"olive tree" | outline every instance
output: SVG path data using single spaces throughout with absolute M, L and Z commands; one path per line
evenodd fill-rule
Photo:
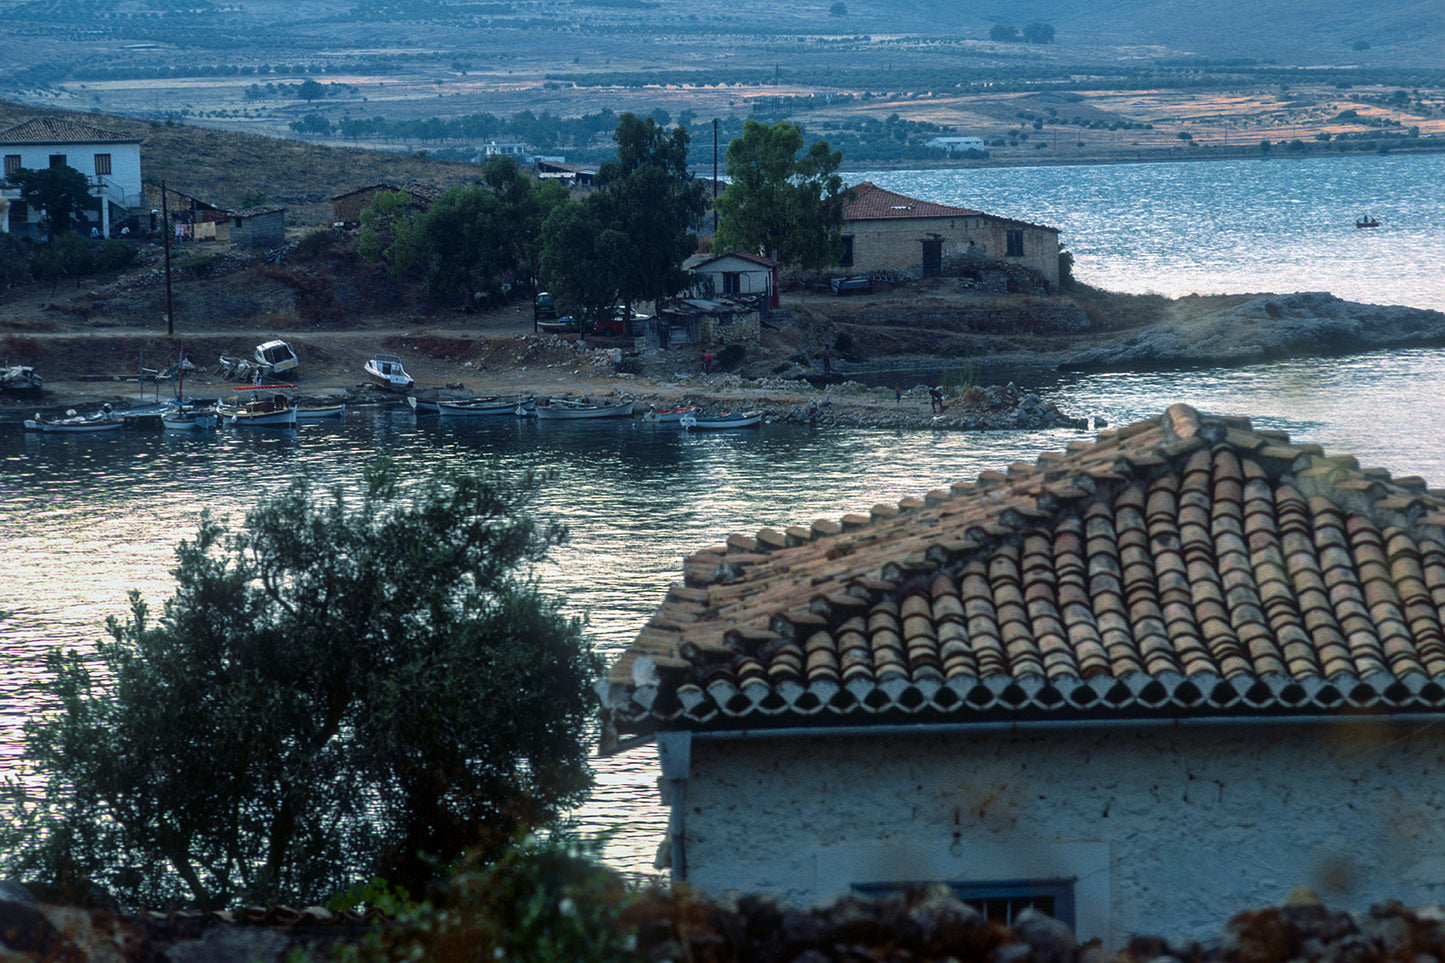
M 726 170 L 730 182 L 715 205 L 721 218 L 713 247 L 717 253 L 739 250 L 765 254 L 781 263 L 807 270 L 835 265 L 842 253 L 843 208 L 848 196 L 837 170 L 841 163 L 841 153 L 831 149 L 825 140 L 814 141 L 805 152 L 802 129 L 785 121 L 770 126 L 750 120 L 745 123 L 742 136 L 731 141 L 726 153 Z
M 527 515 L 538 481 L 453 472 L 406 484 L 392 463 L 368 466 L 359 495 L 317 491 L 304 480 L 255 507 L 236 530 L 203 515 L 197 534 L 177 548 L 176 589 L 156 616 L 134 591 L 128 616 L 112 619 L 95 656 L 56 651 L 48 661 L 54 711 L 27 724 L 27 757 L 48 780 L 34 802 L 14 783 L 4 835 L 5 871 L 73 899 L 98 886 L 126 906 L 226 906 L 244 900 L 316 902 L 375 876 L 416 893 L 450 860 L 494 855 L 525 830 L 547 824 L 583 799 L 590 785 L 586 741 L 598 664 L 577 623 L 542 594 L 531 567 L 566 534 Z

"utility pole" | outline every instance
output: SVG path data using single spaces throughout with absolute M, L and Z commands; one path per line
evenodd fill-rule
M 171 277 L 170 232 L 165 183 L 163 179 L 161 183 L 162 203 L 162 225 L 165 277 L 166 299 L 166 312 L 168 331 L 168 337 L 174 337 L 174 321 Z
M 718 214 L 716 205 L 718 194 L 718 154 L 719 132 L 719 120 L 714 117 L 713 126 L 714 130 L 713 185 L 713 204 L 714 220 L 713 227 L 715 237 L 718 227 Z

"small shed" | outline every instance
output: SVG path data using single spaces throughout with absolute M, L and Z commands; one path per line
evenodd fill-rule
M 331 197 L 333 210 L 333 225 L 350 228 L 359 227 L 361 212 L 371 204 L 377 194 L 383 191 L 404 192 L 412 198 L 412 206 L 415 210 L 424 211 L 444 193 L 440 188 L 413 183 L 400 186 L 387 183 L 378 183 Z
M 271 248 L 280 247 L 285 241 L 285 207 L 258 208 L 235 212 L 230 217 L 230 240 L 232 245 L 242 247 Z
M 707 298 L 723 297 L 727 298 L 762 294 L 770 307 L 775 308 L 780 306 L 778 288 L 778 264 L 768 258 L 734 250 L 728 254 L 702 259 L 689 267 L 699 280 L 696 293 Z

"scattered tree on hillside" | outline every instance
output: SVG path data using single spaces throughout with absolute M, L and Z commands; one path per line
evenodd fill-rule
M 1016 42 L 1020 39 L 1017 27 L 1012 25 L 996 24 L 990 30 L 990 39 L 997 42 Z
M 841 153 L 831 150 L 826 140 L 815 141 L 802 156 L 803 134 L 798 127 L 785 121 L 769 126 L 748 120 L 741 137 L 732 141 L 726 152 L 726 169 L 730 182 L 716 204 L 721 219 L 714 243 L 714 252 L 737 250 L 763 253 L 786 265 L 804 269 L 816 269 L 836 264 L 842 252 L 841 235 L 846 194 L 841 177 L 836 172 L 841 163 Z
M 1025 43 L 1040 44 L 1051 44 L 1055 37 L 1055 29 L 1052 25 L 1041 22 L 1031 22 L 1023 28 L 1021 38 Z
M 35 209 L 44 211 L 53 233 L 60 234 L 69 231 L 81 211 L 98 210 L 99 200 L 91 196 L 87 177 L 74 168 L 64 164 L 40 169 L 19 168 L 5 179 L 9 186 L 19 189 L 22 200 Z
M 111 619 L 97 655 L 53 651 L 45 688 L 57 710 L 27 724 L 26 756 L 49 780 L 36 800 L 15 780 L 0 840 L 7 875 L 56 886 L 54 898 L 83 898 L 97 885 L 128 907 L 229 906 L 244 900 L 307 906 L 376 876 L 417 895 L 445 864 L 466 854 L 491 859 L 522 831 L 548 823 L 582 800 L 590 784 L 586 735 L 594 707 L 591 685 L 600 667 L 578 626 L 542 594 L 530 567 L 566 534 L 527 515 L 538 481 L 450 471 L 405 483 L 394 464 L 368 464 L 359 494 L 317 493 L 304 480 L 258 505 L 235 532 L 204 514 L 194 539 L 179 544 L 176 591 L 156 617 L 135 591 L 127 619 Z

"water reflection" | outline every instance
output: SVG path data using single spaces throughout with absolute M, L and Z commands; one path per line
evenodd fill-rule
M 1074 430 L 981 433 L 822 429 L 769 424 L 756 431 L 695 434 L 631 421 L 570 425 L 510 419 L 420 420 L 406 409 L 351 410 L 343 423 L 303 426 L 292 432 L 222 431 L 208 437 L 129 433 L 103 438 L 0 435 L 0 652 L 0 767 L 13 773 L 23 720 L 38 710 L 33 687 L 47 649 L 85 645 L 103 634 L 104 619 L 124 612 L 126 590 L 135 587 L 156 605 L 171 593 L 175 543 L 193 533 L 202 508 L 237 521 L 262 496 L 283 490 L 298 474 L 356 491 L 364 463 L 380 452 L 393 456 L 410 477 L 444 466 L 552 473 L 535 506 L 540 515 L 566 522 L 571 537 L 539 571 L 546 589 L 564 599 L 564 611 L 588 618 L 588 635 L 603 653 L 615 654 L 632 639 L 679 574 L 684 556 L 736 534 L 809 523 L 928 492 L 1090 436 Z M 1048 376 L 1028 385 L 1072 415 L 1102 417 L 1117 426 L 1156 415 L 1180 400 L 1212 413 L 1253 415 L 1256 423 L 1402 473 L 1445 480 L 1445 352 L 1430 350 L 1294 362 L 1225 371 Z M 656 772 L 650 748 L 598 762 L 598 789 L 582 814 L 589 827 L 625 826 L 607 857 L 622 868 L 646 873 L 666 821 L 654 789 Z

